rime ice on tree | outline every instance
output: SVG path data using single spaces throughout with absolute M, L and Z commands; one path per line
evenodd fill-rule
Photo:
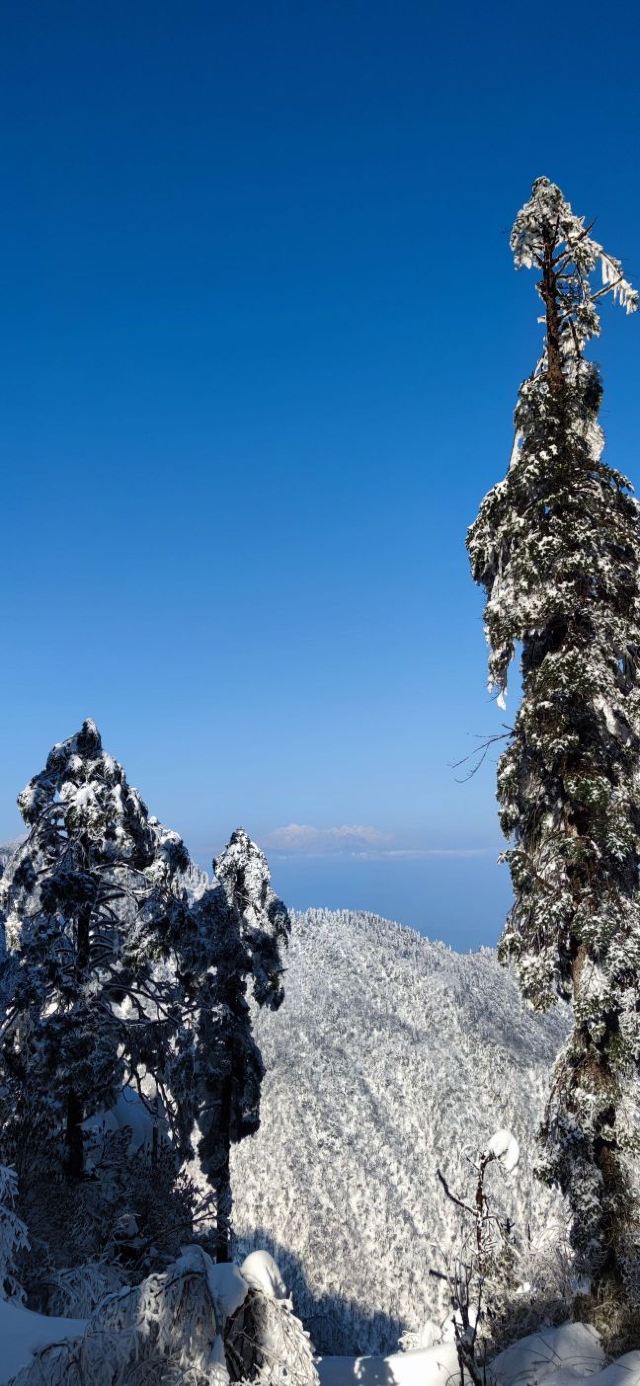
M 183 841 L 153 818 L 117 762 L 104 753 L 97 727 L 87 720 L 77 735 L 53 747 L 44 770 L 33 778 L 18 800 L 30 833 L 12 858 L 0 883 L 0 909 L 9 952 L 0 969 L 0 989 L 8 998 L 0 1033 L 0 1083 L 14 1092 L 16 1109 L 34 1111 L 56 1141 L 64 1133 L 66 1175 L 73 1181 L 84 1176 L 88 1119 L 111 1110 L 124 1084 L 134 1086 L 156 1118 L 160 1107 L 173 1127 L 175 1167 L 198 1131 L 200 1161 L 217 1199 L 217 1254 L 220 1260 L 229 1256 L 231 1203 L 229 1145 L 257 1129 L 263 1064 L 253 1036 L 246 991 L 249 978 L 257 1004 L 277 1008 L 283 998 L 281 948 L 290 928 L 287 912 L 270 887 L 267 860 L 242 829 L 235 832 L 217 864 L 219 884 L 193 892 L 193 870 Z
M 507 476 L 486 497 L 467 540 L 474 577 L 486 590 L 485 627 L 490 650 L 490 684 L 503 700 L 516 643 L 522 644 L 523 698 L 497 777 L 502 829 L 513 844 L 507 852 L 515 899 L 501 942 L 501 958 L 514 962 L 525 996 L 537 1007 L 547 1007 L 557 995 L 573 998 L 575 1027 L 556 1067 L 544 1132 L 546 1175 L 567 1193 L 573 1214 L 573 1239 L 582 1271 L 592 1277 L 594 1291 L 620 1290 L 628 1220 L 622 1087 L 640 1061 L 640 904 L 637 887 L 640 858 L 640 791 L 637 772 L 640 739 L 638 664 L 640 657 L 640 522 L 629 481 L 602 461 L 603 437 L 597 420 L 602 392 L 598 368 L 582 355 L 588 342 L 599 333 L 598 303 L 609 294 L 631 313 L 638 308 L 638 297 L 624 276 L 620 262 L 606 252 L 553 184 L 541 177 L 516 220 L 510 242 L 517 267 L 536 268 L 546 331 L 542 358 L 520 390 L 515 416 L 516 440 Z M 600 268 L 602 285 L 592 282 Z
M 288 939 L 291 924 L 285 907 L 271 888 L 269 870 L 265 857 L 243 829 L 237 829 L 214 865 L 218 885 L 204 894 L 193 909 L 197 919 L 192 964 L 194 975 L 198 977 L 198 1017 L 180 1061 L 188 1077 L 181 1084 L 187 1114 L 192 1101 L 190 1123 L 199 1125 L 198 1151 L 201 1167 L 216 1197 L 216 1258 L 221 1262 L 230 1258 L 232 1197 L 229 1165 L 231 1144 L 257 1131 L 260 1120 L 260 1093 L 264 1067 L 253 1034 L 246 988 L 250 979 L 256 1004 L 276 1010 L 283 1000 L 281 951 Z
M 0 887 L 9 955 L 6 966 L 11 974 L 11 992 L 1 1033 L 0 1061 L 4 1077 L 16 1084 L 24 1099 L 48 1114 L 53 1125 L 65 1124 L 67 1173 L 80 1178 L 84 1169 L 83 1122 L 89 1115 L 110 1108 L 122 1084 L 150 1074 L 159 1086 L 180 1007 L 174 983 L 154 966 L 176 924 L 173 914 L 185 911 L 181 893 L 173 890 L 173 881 L 189 861 L 181 839 L 161 828 L 127 780 L 122 767 L 103 751 L 96 725 L 87 720 L 78 734 L 53 747 L 44 770 L 33 778 L 18 799 L 29 834 L 9 863 Z

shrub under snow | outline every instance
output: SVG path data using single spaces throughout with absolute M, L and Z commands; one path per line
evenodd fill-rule
M 2 1325 L 7 1340 L 31 1327 L 33 1342 L 25 1344 L 25 1363 L 11 1380 L 12 1386 L 143 1386 L 223 1386 L 230 1381 L 268 1381 L 276 1386 L 315 1386 L 317 1375 L 309 1337 L 293 1313 L 277 1269 L 266 1255 L 259 1266 L 254 1257 L 246 1275 L 231 1263 L 215 1264 L 200 1245 L 185 1248 L 181 1256 L 162 1273 L 150 1276 L 137 1287 L 126 1287 L 107 1297 L 85 1325 L 68 1320 L 70 1332 L 77 1336 L 45 1346 L 47 1318 L 20 1310 L 25 1319 L 6 1315 Z M 53 1339 L 66 1321 L 51 1319 Z

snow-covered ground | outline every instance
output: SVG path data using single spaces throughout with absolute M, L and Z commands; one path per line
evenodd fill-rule
M 640 1351 L 630 1352 L 608 1365 L 596 1332 L 585 1325 L 568 1323 L 560 1327 L 543 1330 L 514 1344 L 495 1359 L 492 1368 L 497 1386 L 574 1386 L 588 1380 L 591 1386 L 640 1386 Z M 428 1348 L 380 1357 L 326 1357 L 319 1362 L 320 1386 L 405 1386 L 453 1386 L 459 1379 L 456 1351 L 453 1342 Z M 7 1386 L 15 1374 L 28 1363 L 31 1355 L 47 1345 L 82 1335 L 85 1321 L 46 1317 L 0 1299 L 0 1386 Z
M 50 1317 L 33 1312 L 19 1305 L 0 1298 L 0 1384 L 5 1386 L 18 1371 L 27 1364 L 32 1354 L 44 1347 L 81 1335 L 86 1327 L 85 1321 Z
M 557 1328 L 544 1330 L 523 1339 L 499 1355 L 491 1366 L 498 1386 L 574 1386 L 589 1379 L 590 1386 L 637 1386 L 640 1381 L 640 1350 L 628 1353 L 608 1365 L 596 1333 L 586 1325 L 568 1323 Z M 383 1357 L 327 1357 L 318 1364 L 321 1386 L 392 1386 L 453 1386 L 460 1379 L 455 1346 L 447 1342 L 439 1346 Z

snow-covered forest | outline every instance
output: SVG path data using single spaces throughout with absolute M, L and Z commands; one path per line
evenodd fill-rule
M 634 314 L 639 300 L 623 269 L 549 179 L 539 177 L 511 232 L 515 267 L 534 271 L 543 313 L 541 355 L 519 392 L 509 470 L 487 495 L 467 537 L 473 579 L 485 590 L 490 687 L 504 712 L 509 668 L 519 653 L 523 695 L 512 722 L 488 741 L 503 742 L 496 789 L 514 900 L 498 948 L 464 955 L 372 914 L 318 909 L 292 915 L 274 891 L 265 854 L 243 828 L 234 828 L 208 874 L 193 863 L 182 837 L 154 816 L 91 720 L 53 747 L 17 797 L 25 833 L 0 853 L 0 1383 L 4 1386 L 221 1386 L 230 1381 L 296 1386 L 364 1381 L 485 1386 L 562 1386 L 589 1377 L 600 1386 L 640 1383 L 640 775 L 640 513 L 628 479 L 603 459 L 600 374 L 589 354 L 606 298 Z
M 312 911 L 294 918 L 286 972 L 286 1003 L 279 1013 L 256 1016 L 256 1033 L 266 1065 L 260 1130 L 233 1152 L 236 1229 L 242 1251 L 266 1246 L 280 1265 L 299 1312 L 321 1353 L 379 1353 L 392 1350 L 403 1333 L 418 1332 L 426 1319 L 447 1317 L 447 1289 L 428 1272 L 446 1270 L 455 1249 L 460 1219 L 437 1182 L 438 1167 L 454 1189 L 467 1186 L 470 1161 L 498 1126 L 513 1129 L 523 1153 L 518 1175 L 495 1180 L 496 1202 L 530 1231 L 532 1256 L 549 1246 L 551 1224 L 556 1242 L 563 1215 L 559 1201 L 532 1177 L 535 1135 L 551 1065 L 567 1033 L 567 1014 L 563 1008 L 537 1019 L 523 1004 L 513 977 L 498 965 L 494 951 L 460 955 L 411 931 L 369 915 Z

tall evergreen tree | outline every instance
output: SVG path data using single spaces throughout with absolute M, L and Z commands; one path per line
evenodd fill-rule
M 0 1032 L 0 1068 L 5 1079 L 17 1085 L 23 1099 L 49 1115 L 52 1128 L 65 1127 L 67 1176 L 79 1179 L 84 1169 L 83 1121 L 89 1116 L 111 1106 L 124 1081 L 137 1082 L 150 1073 L 161 1085 L 171 1040 L 181 1013 L 180 999 L 169 971 L 156 966 L 170 935 L 178 933 L 176 914 L 183 915 L 187 905 L 174 883 L 189 862 L 182 840 L 159 825 L 128 781 L 121 766 L 104 752 L 96 725 L 86 720 L 78 734 L 52 748 L 44 770 L 33 778 L 18 800 L 29 834 L 11 859 L 0 885 L 0 904 L 5 926 L 9 999 Z
M 253 1035 L 247 990 L 250 983 L 256 1005 L 277 1009 L 284 998 L 282 951 L 288 940 L 291 924 L 285 907 L 270 886 L 270 872 L 263 853 L 242 828 L 237 830 L 213 865 L 217 882 L 192 908 L 197 925 L 191 936 L 191 949 L 183 947 L 184 969 L 190 974 L 189 986 L 197 998 L 197 1020 L 192 1032 L 189 1058 L 182 1056 L 180 1089 L 185 1099 L 187 1128 L 199 1127 L 199 1161 L 214 1194 L 216 1206 L 215 1257 L 220 1262 L 231 1258 L 232 1192 L 230 1174 L 230 1145 L 257 1131 L 260 1121 L 260 1093 L 265 1068 Z
M 522 701 L 497 773 L 501 826 L 512 843 L 507 853 L 515 899 L 501 940 L 500 957 L 515 965 L 524 995 L 538 1008 L 548 1007 L 558 995 L 573 1000 L 574 1029 L 555 1069 L 543 1132 L 543 1174 L 568 1195 L 578 1268 L 591 1284 L 590 1308 L 612 1292 L 621 1300 L 631 1217 L 624 1155 L 630 1134 L 625 1121 L 624 1088 L 640 1064 L 640 786 L 637 767 L 640 750 L 640 521 L 629 481 L 602 461 L 603 437 L 597 420 L 602 392 L 598 367 L 583 356 L 588 341 L 599 333 L 598 300 L 609 294 L 632 313 L 639 303 L 620 266 L 591 235 L 593 227 L 574 214 L 558 187 L 541 177 L 516 220 L 510 240 L 516 266 L 536 269 L 546 334 L 542 357 L 520 389 L 515 417 L 516 438 L 508 474 L 485 498 L 467 539 L 473 575 L 486 591 L 485 625 L 490 651 L 490 683 L 503 707 L 508 669 L 518 643 L 522 646 Z M 595 289 L 591 278 L 600 266 L 603 285 Z

